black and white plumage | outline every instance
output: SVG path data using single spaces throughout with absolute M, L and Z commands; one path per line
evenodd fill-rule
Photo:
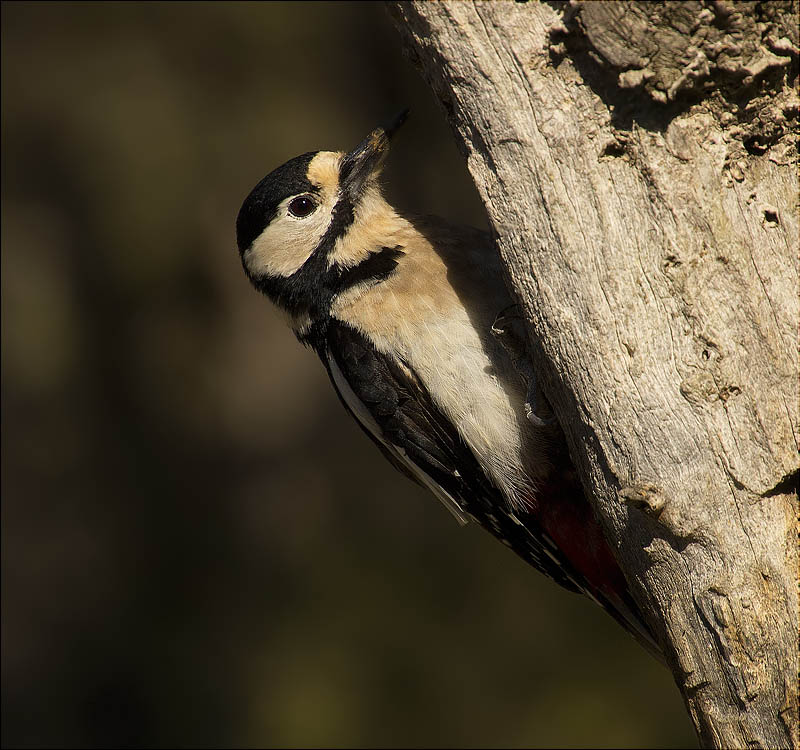
M 385 201 L 378 180 L 391 135 L 402 121 L 403 115 L 390 127 L 377 129 L 350 153 L 319 151 L 299 155 L 265 177 L 246 198 L 237 219 L 237 240 L 243 266 L 250 281 L 283 311 L 300 341 L 317 351 L 344 406 L 397 469 L 430 490 L 462 523 L 474 519 L 539 570 L 566 588 L 588 594 L 651 649 L 655 647 L 571 469 L 555 427 L 526 418 L 527 382 L 491 331 L 497 314 L 511 305 L 498 260 L 487 233 L 427 217 L 400 214 Z

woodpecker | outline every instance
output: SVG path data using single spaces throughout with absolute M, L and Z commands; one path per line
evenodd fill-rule
M 494 333 L 509 331 L 513 305 L 503 280 L 501 265 L 488 233 L 451 224 L 437 217 L 397 211 L 384 198 L 380 178 L 391 138 L 406 118 L 407 110 L 387 126 L 377 128 L 350 152 L 312 151 L 295 157 L 265 176 L 246 197 L 235 224 L 242 267 L 251 283 L 281 310 L 300 342 L 317 352 L 343 405 L 396 469 L 432 492 L 462 524 L 474 520 L 536 568 L 570 591 L 583 592 L 601 605 L 654 654 L 658 650 L 569 463 L 557 425 L 530 413 L 529 383 L 510 346 Z

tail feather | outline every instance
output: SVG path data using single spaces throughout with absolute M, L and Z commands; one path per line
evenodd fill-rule
M 542 486 L 537 494 L 536 522 L 555 542 L 567 564 L 574 572 L 573 579 L 580 589 L 601 606 L 659 661 L 664 662 L 662 651 L 631 594 L 628 584 L 573 471 L 569 470 L 555 475 Z

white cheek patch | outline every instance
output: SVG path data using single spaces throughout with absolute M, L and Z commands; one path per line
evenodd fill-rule
M 314 198 L 319 202 L 317 209 L 309 216 L 301 219 L 288 214 L 287 206 L 295 196 L 289 197 L 281 203 L 275 217 L 245 254 L 244 259 L 250 273 L 255 276 L 264 275 L 271 277 L 289 277 L 303 266 L 319 244 L 330 224 L 332 212 L 338 197 L 338 169 L 342 154 L 338 152 L 319 152 L 309 163 L 307 174 L 309 181 L 319 189 Z
M 287 206 L 294 196 L 281 203 L 276 216 L 270 224 L 253 243 L 245 255 L 245 261 L 251 274 L 275 277 L 287 277 L 298 271 L 309 258 L 324 235 L 330 222 L 332 201 L 323 201 L 312 214 L 302 220 L 287 214 Z
M 318 208 L 314 218 L 310 217 L 302 221 L 279 214 L 254 242 L 245 259 L 249 269 L 255 275 L 266 275 L 272 277 L 287 277 L 298 271 L 308 259 L 324 234 L 327 224 L 327 216 L 322 215 L 323 223 L 316 220 L 323 212 Z

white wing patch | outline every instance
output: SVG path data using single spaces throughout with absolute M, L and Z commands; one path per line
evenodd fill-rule
M 415 477 L 436 496 L 461 525 L 468 523 L 469 517 L 454 498 L 408 457 L 404 449 L 395 445 L 386 439 L 379 425 L 372 415 L 350 386 L 332 354 L 329 348 L 326 352 L 331 374 L 336 387 L 348 407 L 365 429 L 377 439 L 392 455 L 396 460 L 407 468 L 411 474 Z

